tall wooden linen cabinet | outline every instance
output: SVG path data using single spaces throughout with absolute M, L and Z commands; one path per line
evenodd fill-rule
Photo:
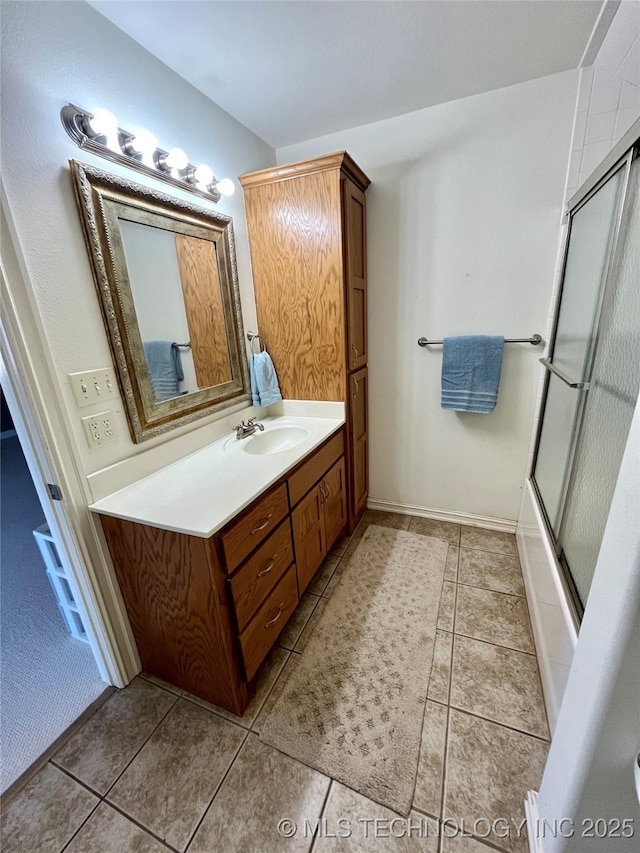
M 371 182 L 346 151 L 240 176 L 244 192 L 260 338 L 267 347 L 274 362 L 284 399 L 345 401 L 346 405 L 347 439 L 346 453 L 349 531 L 353 530 L 365 510 L 368 492 L 366 217 L 365 191 Z

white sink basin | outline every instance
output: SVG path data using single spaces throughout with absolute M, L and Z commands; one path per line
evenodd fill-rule
M 304 442 L 309 436 L 309 432 L 306 428 L 291 426 L 284 426 L 271 429 L 262 433 L 258 433 L 247 440 L 243 448 L 245 452 L 255 455 L 273 454 L 289 450 Z

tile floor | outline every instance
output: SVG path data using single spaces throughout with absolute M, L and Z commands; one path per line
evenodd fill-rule
M 515 539 L 512 535 L 421 518 L 369 511 L 351 539 L 341 541 L 324 563 L 258 675 L 254 697 L 241 719 L 149 676 L 140 676 L 126 690 L 115 693 L 3 809 L 2 846 L 3 853 L 95 853 L 99 851 L 153 853 L 169 850 L 192 853 L 269 853 L 273 851 L 414 851 L 424 853 L 526 853 L 528 846 L 522 826 L 525 792 L 539 787 L 548 747 L 548 730 Z M 259 742 L 260 723 L 309 637 L 366 527 L 372 522 L 446 540 L 449 545 L 412 813 L 406 820 L 335 781 Z M 278 822 L 287 817 L 299 828 L 291 839 L 278 833 Z

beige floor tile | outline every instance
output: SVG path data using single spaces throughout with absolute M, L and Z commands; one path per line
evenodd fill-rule
M 327 599 L 331 597 L 335 591 L 340 581 L 348 567 L 349 561 L 349 557 L 343 557 L 333 574 L 322 595 L 322 597 Z M 359 544 L 360 539 L 358 541 Z
M 211 853 L 218 850 L 263 853 L 285 850 L 308 851 L 313 837 L 304 837 L 304 821 L 319 818 L 330 782 L 329 778 L 260 742 L 257 736 L 250 733 L 199 828 L 189 848 L 189 853 Z M 301 829 L 292 839 L 285 839 L 278 831 L 278 822 L 291 818 Z
M 450 682 L 453 633 L 437 630 L 435 640 L 433 660 L 428 689 L 428 698 L 446 705 L 449 701 L 449 686 Z
M 525 595 L 524 584 L 519 559 L 515 557 L 472 549 L 460 548 L 458 583 L 470 585 L 521 596 Z
M 372 510 L 367 510 L 364 515 L 361 524 L 365 526 L 373 525 L 405 530 L 409 528 L 411 517 L 407 515 L 398 513 Z
M 444 579 L 453 582 L 457 582 L 458 578 L 458 570 L 460 549 L 456 546 L 449 545 L 445 567 Z
M 93 814 L 74 838 L 70 845 L 65 849 L 64 853 L 132 853 L 166 853 L 166 847 L 115 810 L 103 802 Z
M 366 530 L 370 526 L 362 521 L 354 533 L 349 542 L 347 547 L 344 552 L 343 559 L 340 568 L 346 563 L 356 550 L 362 539 Z
M 408 531 L 424 535 L 442 539 L 446 541 L 451 545 L 458 546 L 460 541 L 460 534 L 461 526 L 456 523 L 421 517 L 411 516 Z
M 537 663 L 536 656 L 457 635 L 454 642 L 451 705 L 501 724 L 547 739 L 549 734 Z
M 1 848 L 4 853 L 25 853 L 31 851 L 42 853 L 59 853 L 98 804 L 99 799 L 51 764 L 46 764 L 34 777 L 2 810 Z
M 337 554 L 329 554 L 325 559 L 323 563 L 318 570 L 306 590 L 308 592 L 319 596 L 322 595 L 341 559 Z
M 178 696 L 161 689 L 142 679 L 136 678 L 127 688 L 114 694 L 54 756 L 52 760 L 97 791 L 104 794 L 116 779 L 170 709 L 178 700 Z
M 518 553 L 516 539 L 514 534 L 477 527 L 463 525 L 461 529 L 460 545 L 463 547 L 505 554 L 517 557 Z
M 331 554 L 339 557 L 343 556 L 348 546 L 352 536 L 345 536 L 338 539 L 331 548 Z
M 446 836 L 443 832 L 443 842 L 442 853 L 495 853 L 496 848 L 488 846 L 477 839 L 460 835 L 453 837 Z
M 247 733 L 242 729 L 201 707 L 182 699 L 169 713 L 108 795 L 108 800 L 174 847 L 181 850 L 185 848 Z
M 278 646 L 285 649 L 293 650 L 318 601 L 318 597 L 305 592 L 302 596 L 298 605 L 279 637 L 277 641 Z
M 447 724 L 447 707 L 427 700 L 423 726 L 420 753 L 413 804 L 414 808 L 438 818 L 441 812 L 441 804 Z
M 481 835 L 487 828 L 486 822 L 501 819 L 509 822 L 510 835 L 507 839 L 493 835 L 486 840 L 512 853 L 528 853 L 528 844 L 524 832 L 518 837 L 517 829 L 524 819 L 523 803 L 528 790 L 537 790 L 540 785 L 549 744 L 541 740 L 458 711 L 451 709 L 449 719 L 445 791 L 444 818 L 455 820 L 459 826 L 462 820 L 467 830 L 474 826 L 474 821 L 483 820 L 477 827 Z
M 437 853 L 437 823 L 413 811 L 405 818 L 333 780 L 314 849 L 323 853 L 336 853 L 343 850 L 352 853 L 363 851 L 380 853 Z
M 327 599 L 321 597 L 294 648 L 294 651 L 301 653 L 305 648 L 314 631 L 317 626 L 328 603 Z
M 437 629 L 445 631 L 453 632 L 455 611 L 456 593 L 456 584 L 444 580 L 443 584 L 437 623 Z
M 147 672 L 141 672 L 138 677 L 151 683 L 178 696 L 183 696 L 185 691 L 178 687 L 169 683 L 158 677 Z
M 266 719 L 282 691 L 292 671 L 300 657 L 298 654 L 291 654 L 258 715 L 252 726 L 252 731 L 259 732 L 261 723 Z
M 274 647 L 259 668 L 253 680 L 253 686 L 254 692 L 243 715 L 239 717 L 231 712 L 189 694 L 184 694 L 185 698 L 212 711 L 237 724 L 247 728 L 251 727 L 267 697 L 283 668 L 290 654 L 288 650 L 277 647 Z
M 531 653 L 535 652 L 530 626 L 527 606 L 525 598 L 458 584 L 457 595 L 455 632 L 488 642 Z

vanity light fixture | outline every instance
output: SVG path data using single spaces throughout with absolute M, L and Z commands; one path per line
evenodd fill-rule
M 133 155 L 151 156 L 157 148 L 157 141 L 155 136 L 148 130 L 142 129 L 125 140 L 123 145 L 125 153 Z
M 148 130 L 140 130 L 134 133 L 120 128 L 115 116 L 109 110 L 99 109 L 92 113 L 69 103 L 61 109 L 61 121 L 67 133 L 80 148 L 168 183 L 214 202 L 218 202 L 222 195 L 230 196 L 235 190 L 233 182 L 227 178 L 218 181 L 209 167 L 203 164 L 196 167 L 190 164 L 187 155 L 182 149 L 175 147 L 167 151 L 159 148 L 155 136 Z

